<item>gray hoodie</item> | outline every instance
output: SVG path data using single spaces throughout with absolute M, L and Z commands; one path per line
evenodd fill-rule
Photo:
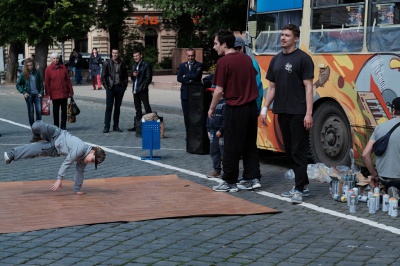
M 84 162 L 84 158 L 88 155 L 92 148 L 92 147 L 86 144 L 80 139 L 78 137 L 72 136 L 69 132 L 62 129 L 60 133 L 54 142 L 55 147 L 59 155 L 66 157 L 59 170 L 58 175 L 58 179 L 62 179 L 64 178 L 69 167 L 76 161 L 76 169 L 74 179 L 74 191 L 79 191 L 82 185 L 83 181 L 83 173 L 85 168 L 87 164 Z

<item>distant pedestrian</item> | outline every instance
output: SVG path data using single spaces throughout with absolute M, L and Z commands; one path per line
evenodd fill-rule
M 239 185 L 241 189 L 255 189 L 261 187 L 260 180 L 260 170 L 257 146 L 256 147 L 257 131 L 257 112 L 256 99 L 258 95 L 255 78 L 256 72 L 249 57 L 243 53 L 235 52 L 234 48 L 235 38 L 232 32 L 225 30 L 221 30 L 215 35 L 214 42 L 214 49 L 222 57 L 218 60 L 213 81 L 216 86 L 208 114 L 211 119 L 223 92 L 226 100 L 224 120 L 225 125 L 224 136 L 223 171 L 222 179 L 224 182 L 212 188 L 215 191 L 238 192 L 238 187 L 236 184 L 238 180 L 239 170 L 239 162 L 242 157 L 244 171 L 242 175 L 248 179 Z
M 126 65 L 123 61 L 119 56 L 119 49 L 112 49 L 112 55 L 111 59 L 105 62 L 103 66 L 101 77 L 102 83 L 106 90 L 106 107 L 103 133 L 108 133 L 110 128 L 111 118 L 114 106 L 113 125 L 113 131 L 119 132 L 123 132 L 123 130 L 119 128 L 120 109 L 125 91 L 128 85 L 128 77 Z
M 97 165 L 101 163 L 105 160 L 106 155 L 103 149 L 99 147 L 93 147 L 84 143 L 82 140 L 77 137 L 71 135 L 68 131 L 62 130 L 57 127 L 38 120 L 32 126 L 32 130 L 37 139 L 45 140 L 31 144 L 15 147 L 8 152 L 4 152 L 4 157 L 6 164 L 23 159 L 27 159 L 42 156 L 57 157 L 62 156 L 66 157 L 59 170 L 57 180 L 54 184 L 51 185 L 51 190 L 62 189 L 62 181 L 65 177 L 68 169 L 76 162 L 76 168 L 74 178 L 74 185 L 73 190 L 75 194 L 85 194 L 81 190 L 83 182 L 84 176 L 83 174 L 87 164 L 95 163 L 95 169 L 97 169 Z M 47 171 L 43 169 L 40 171 Z
M 71 66 L 74 73 L 75 83 L 76 84 L 81 84 L 83 83 L 82 78 L 81 70 L 83 66 L 83 60 L 82 56 L 78 51 L 77 49 L 73 49 L 73 51 L 70 57 L 69 62 L 69 66 Z
M 290 197 L 293 203 L 302 203 L 302 197 L 309 196 L 307 168 L 307 156 L 309 148 L 309 131 L 313 125 L 313 119 L 312 115 L 313 105 L 313 91 L 314 65 L 310 56 L 295 46 L 299 40 L 301 30 L 295 25 L 289 24 L 283 27 L 280 40 L 281 40 L 282 51 L 273 57 L 269 66 L 266 77 L 270 82 L 267 91 L 265 102 L 261 112 L 261 121 L 265 125 L 267 109 L 274 100 L 272 112 L 278 115 L 278 120 L 284 144 L 285 151 L 295 175 L 295 186 L 289 191 L 282 193 L 281 196 L 286 197 Z
M 149 101 L 149 86 L 152 81 L 153 74 L 152 73 L 152 69 L 151 65 L 147 62 L 143 60 L 143 54 L 139 51 L 134 51 L 133 56 L 135 63 L 132 69 L 131 79 L 133 82 L 133 86 L 132 91 L 134 100 L 134 104 L 136 112 L 136 121 L 134 121 L 134 126 L 127 131 L 136 131 L 136 122 L 141 120 L 143 115 L 142 110 L 142 102 L 145 109 L 146 114 L 153 113 Z
M 220 177 L 222 168 L 221 163 L 223 158 L 224 148 L 224 121 L 223 117 L 225 112 L 225 107 L 226 103 L 225 99 L 222 94 L 215 108 L 215 110 L 211 117 L 207 117 L 207 122 L 206 124 L 208 135 L 210 142 L 210 155 L 212 160 L 213 166 L 213 170 L 210 174 L 206 175 L 211 178 L 212 177 Z M 209 91 L 213 94 L 215 89 L 216 88 L 212 87 L 207 89 Z
M 44 90 L 43 81 L 39 71 L 36 70 L 34 60 L 28 57 L 24 62 L 23 73 L 19 77 L 16 85 L 17 89 L 23 96 L 27 105 L 29 123 L 31 127 L 35 121 L 34 114 L 36 114 L 36 120 L 42 120 L 41 103 L 41 99 L 44 94 Z M 34 136 L 31 140 L 31 143 L 35 141 Z
M 68 98 L 74 95 L 74 93 L 69 75 L 67 69 L 64 65 L 59 63 L 59 54 L 55 51 L 51 56 L 52 63 L 46 68 L 45 73 L 45 94 L 50 96 L 53 104 L 53 115 L 54 125 L 61 128 L 61 129 L 66 130 L 67 116 L 67 112 Z M 61 109 L 61 126 L 60 123 L 60 107 Z
M 188 128 L 188 109 L 187 105 L 188 99 L 188 87 L 190 83 L 195 82 L 201 82 L 202 76 L 202 69 L 203 63 L 196 61 L 196 51 L 193 49 L 189 49 L 186 51 L 187 61 L 179 64 L 179 70 L 177 76 L 177 81 L 181 83 L 181 89 L 180 87 L 181 95 L 180 94 L 181 101 L 181 105 L 183 113 L 186 132 Z
M 89 70 L 91 77 L 92 87 L 93 85 L 93 90 L 96 90 L 96 81 L 97 83 L 97 89 L 100 90 L 101 90 L 101 75 L 100 77 L 101 71 L 101 67 L 103 63 L 103 59 L 102 59 L 101 55 L 98 54 L 97 48 L 93 48 L 92 53 L 90 57 L 89 64 Z

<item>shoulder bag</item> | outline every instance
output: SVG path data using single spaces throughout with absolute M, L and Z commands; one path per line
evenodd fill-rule
M 400 123 L 397 123 L 389 132 L 382 137 L 375 141 L 372 148 L 376 156 L 382 156 L 385 152 L 388 145 L 389 140 L 392 133 L 399 125 L 400 127 Z
M 42 115 L 48 116 L 49 114 L 50 116 L 50 96 L 46 95 L 45 94 L 42 98 Z

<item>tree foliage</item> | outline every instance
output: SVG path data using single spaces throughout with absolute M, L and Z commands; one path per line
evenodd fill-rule
M 186 47 L 202 47 L 204 51 L 204 61 L 206 67 L 212 65 L 217 58 L 217 54 L 212 51 L 213 43 L 212 37 L 214 33 L 223 28 L 235 31 L 244 31 L 246 27 L 247 0 L 204 0 L 200 1 L 186 0 L 141 0 L 140 3 L 148 7 L 152 7 L 163 11 L 163 17 L 171 21 L 174 28 L 178 31 L 177 46 L 181 48 Z
M 126 24 L 125 20 L 133 11 L 133 0 L 99 0 L 96 8 L 97 12 L 97 26 L 109 32 L 110 42 L 110 55 L 111 53 L 111 49 L 118 48 L 123 54 L 123 48 L 122 41 L 124 37 L 128 34 L 128 27 Z
M 92 11 L 96 7 L 97 0 L 31 0 L 27 1 L 15 0 L 2 0 L 0 3 L 0 29 L 0 45 L 14 44 L 19 43 L 27 43 L 35 48 L 36 60 L 40 68 L 42 75 L 47 64 L 48 45 L 54 45 L 55 41 L 65 41 L 69 39 L 77 38 L 87 33 L 95 21 L 95 17 Z M 14 67 L 16 63 L 9 60 L 9 67 L 7 75 L 13 75 Z M 15 60 L 15 55 L 10 56 L 11 59 Z

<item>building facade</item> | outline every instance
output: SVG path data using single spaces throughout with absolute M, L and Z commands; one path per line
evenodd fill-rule
M 173 30 L 170 22 L 162 17 L 162 12 L 157 10 L 144 8 L 135 4 L 135 10 L 130 17 L 126 18 L 126 23 L 129 27 L 131 31 L 136 33 L 138 37 L 134 42 L 142 44 L 145 47 L 155 47 L 158 51 L 158 61 L 161 62 L 166 57 L 171 57 L 173 49 L 176 47 L 176 32 Z M 67 60 L 75 47 L 80 53 L 91 53 L 93 48 L 97 48 L 100 54 L 109 54 L 110 46 L 109 35 L 106 31 L 92 27 L 85 37 L 79 39 L 69 40 L 64 43 L 56 43 L 51 47 L 49 47 L 49 55 L 53 52 L 57 52 L 62 55 L 65 62 Z M 30 57 L 30 55 L 35 53 L 35 48 L 26 44 L 24 48 L 19 53 L 19 59 Z M 5 57 L 8 58 L 8 49 L 5 49 Z M 48 64 L 50 64 L 50 59 L 48 59 Z

